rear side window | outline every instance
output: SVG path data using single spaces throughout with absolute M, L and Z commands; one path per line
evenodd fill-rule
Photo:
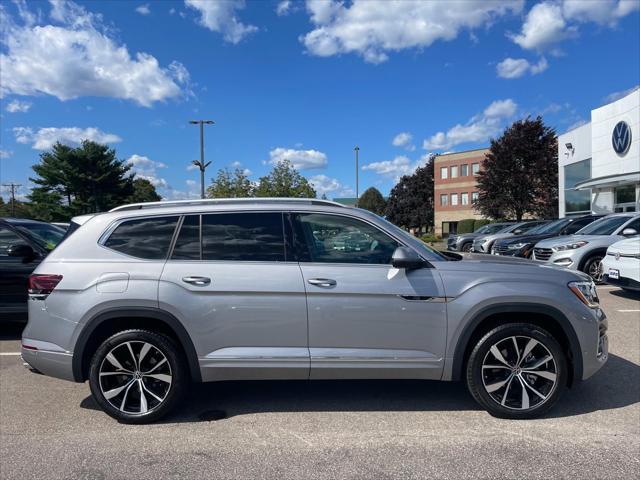
M 166 258 L 171 242 L 177 222 L 179 217 L 175 216 L 169 217 L 144 218 L 125 221 L 118 226 L 104 243 L 104 246 L 122 253 L 138 258 L 154 260 Z
M 236 261 L 269 261 L 274 262 L 285 261 L 285 246 L 282 213 L 240 213 L 197 215 L 186 216 L 177 238 L 173 253 L 171 258 L 175 260 Z

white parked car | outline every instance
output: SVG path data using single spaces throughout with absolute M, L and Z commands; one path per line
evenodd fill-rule
M 640 237 L 636 237 L 619 241 L 613 244 L 607 249 L 607 253 L 601 264 L 602 267 L 603 279 L 606 283 L 620 287 L 626 290 L 640 291 Z

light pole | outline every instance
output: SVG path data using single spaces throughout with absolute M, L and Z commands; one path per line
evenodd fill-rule
M 205 197 L 205 190 L 204 186 L 205 180 L 205 170 L 211 163 L 212 161 L 205 163 L 204 158 L 204 124 L 214 124 L 214 121 L 210 120 L 190 120 L 189 123 L 192 124 L 199 124 L 200 128 L 200 160 L 195 160 L 191 163 L 199 167 L 201 174 L 201 198 L 204 199 Z
M 356 145 L 354 149 L 355 153 L 356 176 L 356 205 L 355 205 L 357 208 L 359 197 L 359 165 L 358 167 L 359 161 L 359 152 L 360 148 Z

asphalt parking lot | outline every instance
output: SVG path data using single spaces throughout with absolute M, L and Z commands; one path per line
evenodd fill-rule
M 22 365 L 18 355 L 20 327 L 3 325 L 0 334 L 0 475 L 1 479 L 58 478 L 71 479 L 250 478 L 371 479 L 394 478 L 639 478 L 640 466 L 640 297 L 633 297 L 614 287 L 600 287 L 601 303 L 609 318 L 610 359 L 606 367 L 590 380 L 570 390 L 546 419 L 520 422 L 494 419 L 475 405 L 462 384 L 408 381 L 284 382 L 221 383 L 194 386 L 180 413 L 152 426 L 123 426 L 99 411 L 89 395 L 88 384 L 74 384 L 30 373 Z

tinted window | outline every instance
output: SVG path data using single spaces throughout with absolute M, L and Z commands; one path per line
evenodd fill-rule
M 631 218 L 627 216 L 616 216 L 614 217 L 606 217 L 596 221 L 588 225 L 576 233 L 583 235 L 610 235 Z
M 171 258 L 179 260 L 201 260 L 200 235 L 200 215 L 190 215 L 185 217 L 176 242 Z
M 112 233 L 104 244 L 107 247 L 122 253 L 135 257 L 147 259 L 162 259 L 166 258 L 178 218 L 177 216 L 174 217 L 163 217 L 138 219 L 126 221 L 120 224 Z
M 57 246 L 65 236 L 65 231 L 57 226 L 45 223 L 24 223 L 20 224 L 16 224 L 15 228 L 25 234 L 35 242 L 48 250 L 51 250 Z
M 385 264 L 390 264 L 394 250 L 399 246 L 398 242 L 376 228 L 362 221 L 347 217 L 318 214 L 298 214 L 297 220 L 308 251 L 308 258 L 300 259 L 313 262 L 330 263 Z
M 571 221 L 566 219 L 559 219 L 543 225 L 537 228 L 533 229 L 527 233 L 536 234 L 551 234 L 558 233 Z
M 282 213 L 234 213 L 232 214 L 214 214 L 202 216 L 202 260 L 260 261 L 285 261 L 285 252 Z
M 21 244 L 26 244 L 26 242 L 16 234 L 9 229 L 0 227 L 0 257 L 8 258 L 8 250 L 10 246 Z
M 595 218 L 591 217 L 587 217 L 589 218 L 585 218 L 576 220 L 569 225 L 566 229 L 565 233 L 567 234 L 571 234 L 575 233 L 595 220 Z

